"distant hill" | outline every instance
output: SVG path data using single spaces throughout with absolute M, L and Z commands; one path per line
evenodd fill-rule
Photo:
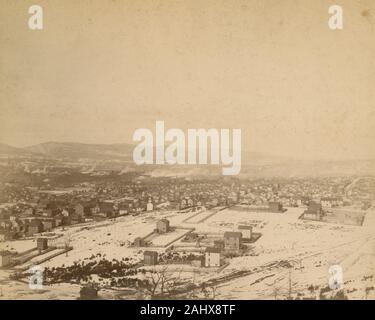
M 87 144 L 81 143 L 59 142 L 48 142 L 30 146 L 25 148 L 27 151 L 43 155 L 44 156 L 52 158 L 64 158 L 75 159 L 86 158 L 94 160 L 111 160 L 109 159 L 127 160 L 132 158 L 132 154 L 133 146 L 128 144 Z
M 242 166 L 240 175 L 243 177 L 257 177 L 261 178 L 278 177 L 308 177 L 338 176 L 353 175 L 375 175 L 375 159 L 365 160 L 307 160 L 295 159 L 291 157 L 279 156 L 254 152 L 248 152 L 244 151 L 242 155 Z M 0 144 L 0 156 L 4 157 L 17 157 L 58 159 L 65 161 L 76 161 L 80 159 L 86 159 L 95 163 L 96 168 L 99 161 L 102 167 L 113 170 L 123 169 L 125 161 L 127 166 L 132 167 L 133 160 L 132 155 L 134 146 L 129 144 L 93 144 L 62 142 L 47 142 L 23 148 L 18 148 L 4 144 Z M 148 165 L 137 167 L 137 168 L 154 176 L 176 176 L 180 175 L 185 176 L 200 176 L 221 175 L 221 165 L 217 166 L 190 166 Z
M 2 143 L 0 143 L 0 155 L 3 156 L 17 157 L 18 156 L 31 156 L 35 154 L 31 151 L 27 150 L 23 148 L 19 148 L 15 147 Z
M 293 159 L 295 160 L 277 161 L 266 164 L 247 162 L 243 166 L 241 172 L 244 175 L 251 177 L 291 177 L 289 178 L 298 177 L 317 177 L 340 176 L 365 175 L 371 175 L 375 176 L 375 159 L 365 160 L 303 160 Z

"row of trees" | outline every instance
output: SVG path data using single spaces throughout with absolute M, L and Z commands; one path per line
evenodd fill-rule
M 180 279 L 181 271 L 176 273 L 170 272 L 167 266 L 158 269 L 155 267 L 151 269 L 137 268 L 140 264 L 128 258 L 124 258 L 121 260 L 108 260 L 100 255 L 98 256 L 93 256 L 83 261 L 72 263 L 74 265 L 48 268 L 45 268 L 43 274 L 43 283 L 49 285 L 59 283 L 78 283 L 84 285 L 90 284 L 99 288 L 106 285 L 103 283 L 106 282 L 108 286 L 120 288 L 133 288 L 141 290 L 147 295 L 152 298 L 157 297 L 163 297 L 175 293 L 178 287 L 186 283 Z M 94 282 L 94 275 L 97 280 Z
M 66 282 L 67 283 L 72 282 L 77 283 L 90 281 L 92 275 L 96 275 L 100 278 L 109 279 L 115 277 L 129 277 L 136 276 L 139 271 L 135 267 L 138 263 L 125 258 L 121 260 L 108 260 L 102 256 L 99 260 L 95 260 L 98 256 L 92 256 L 89 261 L 74 262 L 71 266 L 64 266 L 59 267 L 45 268 L 43 275 L 45 284 L 50 284 Z

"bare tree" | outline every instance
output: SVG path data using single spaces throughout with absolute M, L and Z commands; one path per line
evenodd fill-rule
M 148 283 L 145 288 L 149 292 L 151 296 L 155 295 L 159 286 L 161 287 L 161 291 L 163 291 L 164 287 L 165 277 L 165 272 L 164 268 L 161 270 L 156 270 L 154 267 L 153 269 L 147 272 L 147 277 Z M 163 283 L 162 284 L 162 285 L 159 284 Z
M 161 296 L 165 296 L 167 294 L 173 294 L 173 292 L 178 286 L 181 282 L 181 274 L 182 270 L 180 269 L 177 276 L 171 277 L 167 266 L 163 267 L 163 268 L 156 270 L 156 268 L 147 272 L 147 277 L 148 283 L 145 288 L 151 296 L 155 296 L 157 293 Z
M 203 284 L 201 287 L 201 292 L 204 296 L 204 299 L 214 300 L 216 296 L 216 294 L 217 286 L 212 285 L 208 287 L 207 286 Z
M 182 268 L 180 268 L 178 273 L 177 276 L 173 277 L 166 277 L 165 280 L 165 287 L 166 291 L 170 294 L 172 294 L 175 289 L 181 284 L 181 278 Z
M 214 300 L 216 296 L 216 292 L 217 288 L 216 286 L 210 286 L 210 288 L 212 292 L 211 300 Z

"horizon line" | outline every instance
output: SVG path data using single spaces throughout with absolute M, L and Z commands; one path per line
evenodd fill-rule
M 285 155 L 268 153 L 266 152 L 245 150 L 245 153 L 253 153 L 257 154 L 261 156 L 265 156 L 281 158 L 289 158 L 290 160 L 309 161 L 371 161 L 375 160 L 375 158 L 367 158 L 363 157 L 357 158 L 349 158 L 345 157 L 341 158 L 323 157 L 315 158 L 307 158 L 300 156 Z M 27 145 L 22 147 L 0 141 L 0 144 L 10 147 L 18 149 L 25 149 L 36 146 L 46 144 L 71 144 L 92 145 L 105 146 L 122 145 L 135 146 L 137 145 L 128 142 L 106 143 L 92 143 L 88 142 L 66 141 L 57 141 L 50 140 L 43 142 Z

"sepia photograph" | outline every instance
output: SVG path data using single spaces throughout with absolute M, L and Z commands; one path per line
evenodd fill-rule
M 140 0 L 0 0 L 0 300 L 135 300 L 143 302 L 137 314 L 172 317 L 179 313 L 194 315 L 211 314 L 232 315 L 236 307 L 234 300 L 375 300 L 375 2 L 371 0 Z M 183 310 L 172 306 L 175 299 L 189 302 Z M 169 307 L 156 307 L 152 300 L 170 301 Z M 206 301 L 204 309 L 193 301 Z

